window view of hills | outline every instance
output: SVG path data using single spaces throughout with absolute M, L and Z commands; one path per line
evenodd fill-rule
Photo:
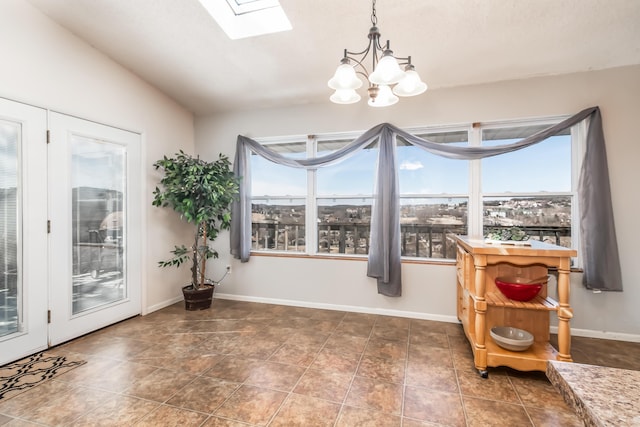
M 467 199 L 438 199 L 437 203 L 432 199 L 411 199 L 411 204 L 402 203 L 400 212 L 402 252 L 404 256 L 434 258 L 456 258 L 452 240 L 448 238 L 447 234 L 467 234 Z M 524 230 L 530 238 L 570 247 L 571 243 L 571 198 L 567 196 L 541 197 L 486 198 L 484 202 L 483 219 L 485 230 L 518 227 Z M 368 254 L 371 204 L 325 204 L 319 199 L 317 218 L 317 253 Z M 262 203 L 253 205 L 253 250 L 305 251 L 305 219 L 306 205 L 283 205 Z

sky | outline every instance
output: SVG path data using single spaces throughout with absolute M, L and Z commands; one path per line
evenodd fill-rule
M 569 192 L 571 188 L 571 151 L 570 136 L 557 136 L 528 148 L 511 153 L 482 160 L 482 191 L 488 193 L 519 192 Z M 438 157 L 414 146 L 400 146 L 397 151 L 401 194 L 465 194 L 469 192 L 469 162 Z M 318 196 L 372 195 L 378 151 L 374 149 L 365 149 L 339 164 L 319 169 L 317 175 Z M 123 161 L 114 161 L 120 154 L 113 152 L 118 147 L 108 147 L 101 143 L 89 141 L 83 141 L 76 145 L 84 160 L 74 170 L 75 178 L 74 187 L 79 185 L 122 190 Z M 257 156 L 252 156 L 252 196 L 306 196 L 306 170 L 276 165 Z M 0 187 L 8 188 L 16 186 L 15 133 L 15 129 L 0 125 Z M 516 140 L 487 141 L 484 145 L 510 144 Z M 114 182 L 108 177 L 118 177 Z
M 522 150 L 481 160 L 483 193 L 522 192 L 571 192 L 571 149 L 570 136 L 558 136 Z M 401 194 L 465 194 L 469 192 L 469 161 L 453 160 L 434 155 L 414 146 L 402 146 L 397 149 L 397 158 Z M 318 195 L 372 195 L 377 157 L 377 150 L 363 150 L 354 156 L 336 165 L 319 169 L 317 175 Z M 306 196 L 306 170 L 276 165 L 257 156 L 252 156 L 252 196 Z M 517 140 L 488 141 L 482 145 L 499 145 L 511 143 Z

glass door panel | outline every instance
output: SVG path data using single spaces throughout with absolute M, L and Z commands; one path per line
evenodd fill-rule
M 124 299 L 127 294 L 127 285 L 125 268 L 126 220 L 126 149 L 121 145 L 82 136 L 73 135 L 70 140 L 71 155 L 72 253 L 72 290 L 72 315 Z
M 49 341 L 52 346 L 140 313 L 141 309 L 141 214 L 142 210 L 141 175 L 143 169 L 140 164 L 141 138 L 139 134 L 53 112 L 50 115 L 51 142 L 49 146 L 49 190 L 51 229 L 49 244 L 51 249 L 51 323 L 49 327 Z
M 22 306 L 22 291 L 18 275 L 20 263 L 19 256 L 20 252 L 18 237 L 20 227 L 18 221 L 19 217 L 18 210 L 19 202 L 18 186 L 19 142 L 21 138 L 21 130 L 18 123 L 0 120 L 0 338 L 18 332 L 20 322 Z

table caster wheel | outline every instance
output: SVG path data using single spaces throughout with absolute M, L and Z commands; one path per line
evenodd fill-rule
M 479 373 L 481 377 L 485 379 L 488 378 L 488 371 L 486 370 L 479 370 Z

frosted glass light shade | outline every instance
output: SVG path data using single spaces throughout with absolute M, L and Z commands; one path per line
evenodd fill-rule
M 333 89 L 338 90 L 354 90 L 360 88 L 362 85 L 362 81 L 357 78 L 355 70 L 349 63 L 343 63 L 338 66 L 334 75 L 328 82 L 328 86 Z
M 393 91 L 396 95 L 405 97 L 419 95 L 427 90 L 427 84 L 423 82 L 418 74 L 415 70 L 409 70 L 405 72 L 405 77 L 394 87 Z
M 378 90 L 377 97 L 368 99 L 368 105 L 374 107 L 384 107 L 388 106 L 393 105 L 398 102 L 399 98 L 393 94 L 389 86 L 385 85 L 379 85 Z
M 405 77 L 405 73 L 400 67 L 397 61 L 393 56 L 391 51 L 387 50 L 378 63 L 374 72 L 369 75 L 369 81 L 374 84 L 383 85 L 389 85 L 397 83 Z
M 331 95 L 330 100 L 333 102 L 339 104 L 351 104 L 360 101 L 361 97 L 354 89 L 338 89 Z

